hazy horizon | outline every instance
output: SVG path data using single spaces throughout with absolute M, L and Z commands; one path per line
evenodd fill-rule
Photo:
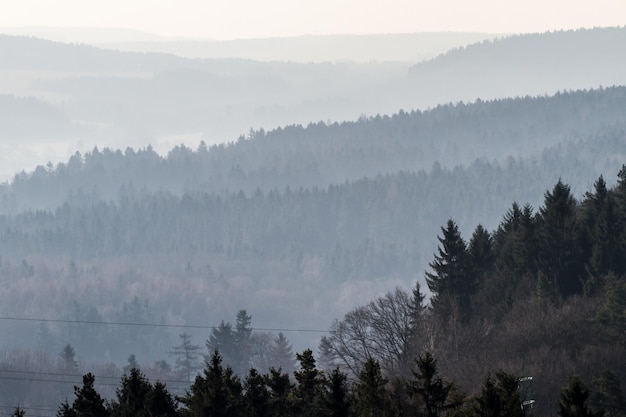
M 531 33 L 584 28 L 621 26 L 626 12 L 626 1 L 602 0 L 598 2 L 570 1 L 559 0 L 547 3 L 536 0 L 524 2 L 502 2 L 487 0 L 469 3 L 457 0 L 417 2 L 394 0 L 390 2 L 345 0 L 340 2 L 324 0 L 315 2 L 303 1 L 296 3 L 283 0 L 272 0 L 262 3 L 244 0 L 219 4 L 207 3 L 196 0 L 175 1 L 165 0 L 156 4 L 147 0 L 126 1 L 114 0 L 97 5 L 76 0 L 62 0 L 52 3 L 42 0 L 27 0 L 6 6 L 0 18 L 0 27 L 8 28 L 27 27 L 66 27 L 123 28 L 166 37 L 222 40 L 288 37 L 306 35 L 367 34 L 442 32 Z

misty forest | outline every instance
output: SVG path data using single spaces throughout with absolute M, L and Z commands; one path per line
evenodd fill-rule
M 626 417 L 626 53 L 626 26 L 498 37 L 474 34 L 391 37 L 296 38 L 262 44 L 232 43 L 233 51 L 289 49 L 293 59 L 226 56 L 186 56 L 197 44 L 150 45 L 112 44 L 103 47 L 0 34 L 0 329 L 0 415 L 23 417 L 193 416 L 460 417 L 499 416 Z M 337 59 L 303 50 L 335 43 L 345 50 L 398 43 L 408 52 L 383 60 Z

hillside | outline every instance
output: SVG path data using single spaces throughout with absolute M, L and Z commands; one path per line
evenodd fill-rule
M 163 155 L 175 145 L 184 142 L 195 149 L 202 139 L 209 145 L 236 140 L 239 135 L 250 130 L 270 130 L 285 126 L 323 122 L 329 124 L 373 116 L 432 109 L 443 103 L 472 103 L 478 98 L 486 100 L 554 94 L 558 92 L 626 84 L 623 57 L 625 27 L 506 37 L 465 47 L 413 66 L 405 62 L 371 62 L 360 64 L 347 62 L 304 64 L 277 62 L 260 62 L 237 59 L 186 59 L 166 54 L 122 52 L 95 48 L 86 45 L 64 44 L 22 37 L 0 36 L 1 69 L 0 91 L 18 97 L 34 97 L 51 105 L 73 124 L 74 128 L 66 137 L 74 150 L 89 151 L 95 146 L 117 148 L 151 146 Z M 55 163 L 68 158 L 74 151 L 51 149 L 49 158 Z M 31 139 L 20 151 L 30 152 L 28 145 L 41 145 L 44 139 Z M 26 125 L 24 129 L 36 130 L 36 125 Z M 11 165 L 15 172 L 19 165 Z
M 17 311 L 32 317 L 84 317 L 87 311 L 103 320 L 114 320 L 126 314 L 119 303 L 139 302 L 138 320 L 146 320 L 158 312 L 166 323 L 217 323 L 221 318 L 233 316 L 236 309 L 247 308 L 261 327 L 324 327 L 347 309 L 397 285 L 407 289 L 424 272 L 436 247 L 426 236 L 434 236 L 450 217 L 455 218 L 466 236 L 478 222 L 493 230 L 513 200 L 540 206 L 545 186 L 562 178 L 578 198 L 602 172 L 618 171 L 624 159 L 624 129 L 616 103 L 623 99 L 623 88 L 594 91 L 562 94 L 551 98 L 505 100 L 439 108 L 428 112 L 362 120 L 351 124 L 290 128 L 309 136 L 286 138 L 291 129 L 259 134 L 226 147 L 173 150 L 166 159 L 149 149 L 120 151 L 100 150 L 72 157 L 65 165 L 41 167 L 31 174 L 21 174 L 3 188 L 2 202 L 6 215 L 0 217 L 0 250 L 6 286 L 2 306 L 8 316 Z M 358 131 L 367 132 L 378 126 L 403 135 L 387 137 L 389 156 L 412 148 L 416 136 L 402 126 L 436 132 L 446 125 L 445 136 L 430 141 L 441 152 L 429 154 L 429 169 L 405 169 L 378 175 L 378 171 L 362 172 L 360 178 L 347 181 L 330 178 L 338 183 L 299 183 L 304 176 L 269 170 L 269 163 L 281 170 L 281 154 L 292 168 L 318 167 L 320 174 L 351 160 L 362 169 L 382 150 L 374 141 L 356 147 Z M 531 143 L 531 138 L 546 138 L 544 150 L 497 160 L 480 159 L 450 168 L 436 161 L 437 155 L 462 155 L 482 138 L 507 137 Z M 86 341 L 72 341 L 86 355 L 97 355 L 98 347 Z M 133 346 L 120 344 L 108 354 L 120 361 Z M 270 153 L 274 141 L 275 159 L 253 163 L 265 146 Z M 139 349 L 149 357 L 159 355 L 159 349 L 143 340 Z M 295 346 L 310 346 L 311 334 L 293 334 Z M 26 328 L 11 330 L 32 344 L 36 331 Z M 54 326 L 55 338 L 68 338 L 66 327 Z M 25 311 L 20 305 L 26 300 L 38 300 Z M 267 180 L 258 191 L 252 178 Z M 518 123 L 501 115 L 520 114 Z M 514 146 L 494 139 L 493 145 Z M 297 152 L 311 159 L 305 165 Z M 456 141 L 466 131 L 468 141 Z M 502 120 L 503 126 L 486 120 Z M 523 121 L 522 115 L 536 115 Z

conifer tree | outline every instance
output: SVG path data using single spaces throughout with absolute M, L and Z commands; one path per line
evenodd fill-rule
M 355 414 L 361 417 L 384 417 L 390 415 L 390 405 L 387 394 L 386 387 L 388 380 L 381 375 L 380 363 L 370 357 L 365 363 L 363 368 L 359 374 L 359 378 L 355 388 L 354 402 L 352 406 Z
M 561 417 L 602 417 L 604 413 L 601 411 L 594 412 L 585 404 L 590 394 L 589 390 L 579 378 L 575 376 L 570 376 L 567 381 L 566 385 L 561 390 L 558 406 L 558 415 Z
M 412 394 L 418 397 L 423 405 L 423 410 L 425 417 L 438 417 L 441 413 L 453 387 L 450 383 L 445 382 L 439 377 L 437 377 L 437 361 L 429 351 L 418 357 L 415 361 L 418 369 L 413 371 L 414 379 L 411 383 Z
M 441 228 L 443 236 L 438 238 L 440 244 L 434 260 L 428 264 L 433 272 L 426 272 L 426 281 L 432 294 L 431 305 L 435 311 L 445 315 L 448 311 L 441 311 L 445 305 L 449 304 L 450 300 L 457 298 L 462 317 L 466 318 L 469 313 L 469 298 L 475 289 L 468 275 L 468 260 L 466 244 L 459 232 L 458 227 L 453 220 L 448 220 L 446 228 Z
M 320 415 L 323 409 L 323 405 L 322 396 L 324 389 L 325 380 L 322 372 L 316 368 L 316 362 L 311 350 L 307 349 L 301 354 L 295 354 L 300 364 L 300 369 L 293 373 L 297 384 L 294 390 L 295 404 L 299 415 L 312 417 Z
M 222 359 L 218 351 L 214 351 L 202 374 L 197 376 L 188 393 L 180 400 L 186 407 L 186 411 L 190 417 L 202 417 L 206 416 L 223 417 L 237 417 L 242 415 L 242 402 L 241 400 L 242 388 L 239 378 L 235 376 L 232 370 L 229 366 L 223 368 L 222 363 Z
M 578 251 L 576 236 L 576 210 L 577 204 L 570 192 L 570 188 L 559 180 L 552 190 L 545 193 L 544 206 L 540 208 L 540 216 L 538 235 L 538 262 L 539 270 L 552 282 L 552 286 L 558 296 L 564 297 L 582 292 L 581 273 L 582 267 L 581 257 Z
M 73 407 L 77 417 L 107 417 L 110 415 L 104 405 L 104 400 L 94 388 L 95 378 L 93 374 L 89 373 L 83 376 L 83 387 L 74 386 L 75 399 L 73 403 Z
M 175 370 L 181 373 L 186 378 L 188 382 L 191 382 L 191 378 L 201 367 L 198 361 L 200 346 L 192 344 L 191 339 L 191 335 L 184 333 L 179 335 L 180 339 L 180 344 L 173 347 L 173 351 L 169 353 L 175 356 Z

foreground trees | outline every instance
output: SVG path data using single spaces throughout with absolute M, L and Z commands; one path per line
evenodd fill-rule
M 82 416 L 109 417 L 270 417 L 276 416 L 303 417 L 523 417 L 525 413 L 520 392 L 520 378 L 503 370 L 498 370 L 493 377 L 488 374 L 479 390 L 473 397 L 461 391 L 458 386 L 440 375 L 437 360 L 427 351 L 415 359 L 411 378 L 388 378 L 383 374 L 379 362 L 370 357 L 359 371 L 358 378 L 349 383 L 346 376 L 337 369 L 328 374 L 317 368 L 312 351 L 306 350 L 297 356 L 301 367 L 290 376 L 272 368 L 268 374 L 260 374 L 253 368 L 243 380 L 234 374 L 231 366 L 223 366 L 220 354 L 216 350 L 183 397 L 173 397 L 162 382 L 151 383 L 136 367 L 122 377 L 113 399 L 106 402 L 94 388 L 95 377 L 91 374 L 84 375 L 82 387 L 75 387 L 75 398 L 72 404 L 66 401 L 59 406 L 57 417 L 78 417 Z M 558 412 L 560 417 L 600 417 L 604 415 L 604 407 L 591 408 L 587 403 L 591 392 L 578 376 L 570 376 L 561 390 L 558 400 Z M 605 392 L 599 397 L 601 401 L 611 403 L 613 408 L 606 408 L 610 416 L 622 416 L 623 412 L 613 396 Z M 27 411 L 17 408 L 15 412 L 24 417 Z M 612 376 L 607 374 L 601 384 L 606 385 Z

